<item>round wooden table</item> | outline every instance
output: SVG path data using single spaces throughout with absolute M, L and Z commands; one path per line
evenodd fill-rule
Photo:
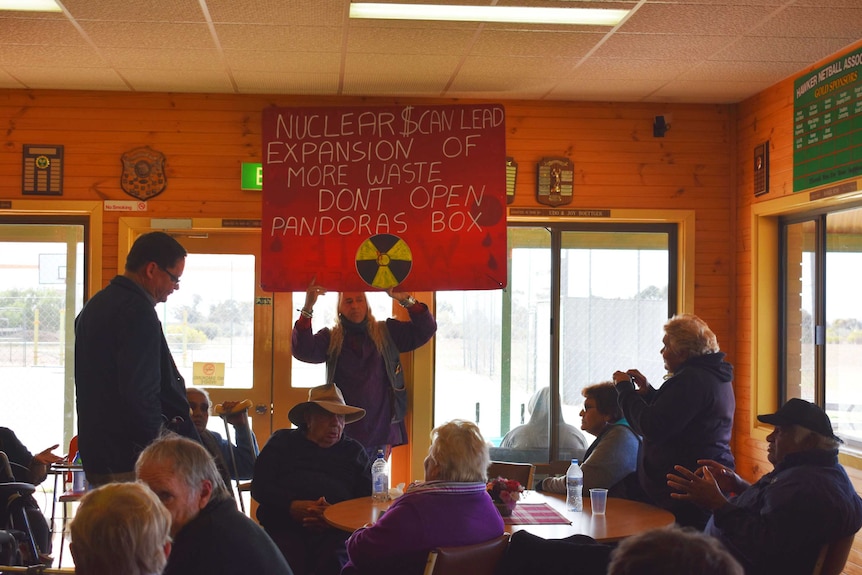
M 592 515 L 589 497 L 584 497 L 584 510 L 580 512 L 570 512 L 565 510 L 565 495 L 528 491 L 519 504 L 546 503 L 565 517 L 570 520 L 572 524 L 505 524 L 505 530 L 509 533 L 524 530 L 546 539 L 556 539 L 563 538 L 576 534 L 584 534 L 602 542 L 612 542 L 651 529 L 668 526 L 674 522 L 674 517 L 670 512 L 648 504 L 617 498 L 608 498 L 607 511 L 605 515 Z M 374 502 L 370 496 L 341 502 L 328 507 L 324 513 L 325 520 L 334 527 L 351 532 L 367 524 L 373 524 L 392 502 Z

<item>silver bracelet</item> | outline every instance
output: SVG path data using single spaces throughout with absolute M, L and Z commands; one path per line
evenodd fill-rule
M 412 295 L 408 295 L 405 299 L 399 301 L 399 303 L 402 307 L 407 308 L 408 308 L 417 303 L 417 301 Z
M 305 309 L 305 308 L 297 309 L 297 311 L 304 317 L 311 319 L 313 315 L 313 310 L 310 311 Z

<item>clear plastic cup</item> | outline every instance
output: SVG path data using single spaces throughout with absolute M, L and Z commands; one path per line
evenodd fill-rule
M 607 495 L 608 490 L 603 488 L 590 488 L 590 495 L 592 511 L 592 514 L 597 515 L 602 515 L 606 513 Z

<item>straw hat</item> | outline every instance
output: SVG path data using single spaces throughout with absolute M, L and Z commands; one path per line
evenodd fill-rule
M 330 413 L 344 415 L 345 423 L 351 423 L 362 419 L 366 413 L 364 409 L 347 405 L 339 388 L 333 384 L 310 388 L 309 393 L 309 401 L 298 404 L 291 409 L 288 414 L 289 421 L 298 426 L 304 425 L 306 412 L 313 405 L 317 405 Z

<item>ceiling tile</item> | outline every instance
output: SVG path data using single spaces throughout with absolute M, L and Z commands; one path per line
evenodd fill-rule
M 692 82 L 683 82 L 679 81 L 667 85 L 656 91 L 653 95 L 651 101 L 685 102 L 698 103 L 734 103 L 746 98 L 750 93 L 757 93 L 764 90 L 773 84 L 773 82 L 754 82 L 750 81 L 740 82 L 723 81 L 719 82 L 698 81 Z
M 63 19 L 0 18 L 0 38 L 2 38 L 2 46 L 10 44 L 35 45 L 39 44 L 50 45 L 77 46 L 86 45 L 86 40 L 69 20 Z
M 305 73 L 299 74 L 259 72 L 254 73 L 240 72 L 235 77 L 240 93 L 251 94 L 282 94 L 305 95 L 330 95 L 337 92 L 339 83 L 338 74 L 313 73 L 309 74 Z
M 472 54 L 497 57 L 504 55 L 549 57 L 549 56 L 565 58 L 581 58 L 604 38 L 606 34 L 598 33 L 572 32 L 534 32 L 512 31 L 508 32 L 492 31 L 483 31 L 471 50 Z
M 634 33 L 649 34 L 681 34 L 687 36 L 701 35 L 708 36 L 738 35 L 750 27 L 766 18 L 769 10 L 761 6 L 748 6 L 730 5 L 716 2 L 702 5 L 688 4 L 652 3 L 646 4 L 638 10 L 635 18 L 631 18 L 620 27 L 620 32 L 628 34 Z
M 801 62 L 800 68 L 805 67 L 806 63 L 813 63 L 847 46 L 846 40 L 842 39 L 816 38 L 801 41 L 797 38 L 767 37 L 746 36 L 740 39 L 723 50 L 717 52 L 709 59 L 742 62 Z
M 220 23 L 263 23 L 277 25 L 306 25 L 319 26 L 328 24 L 342 26 L 346 21 L 349 3 L 344 0 L 205 0 L 213 22 Z
M 186 70 L 171 72 L 160 70 L 137 68 L 118 69 L 120 74 L 129 81 L 136 91 L 143 92 L 155 91 L 160 92 L 229 92 L 233 91 L 230 79 L 225 73 L 213 70 Z M 208 86 L 214 86 L 216 90 L 203 90 Z
M 848 44 L 862 37 L 862 1 L 857 0 L 854 7 L 840 8 L 829 8 L 829 20 L 821 17 L 824 10 L 823 6 L 813 7 L 803 7 L 791 6 L 779 12 L 771 19 L 749 32 L 753 35 L 769 37 L 808 38 L 845 38 Z
M 247 50 L 301 52 L 341 52 L 341 40 L 342 32 L 336 28 L 319 26 L 294 26 L 254 24 L 216 24 L 216 30 L 223 50 Z
M 103 51 L 105 56 L 117 69 L 124 68 L 135 68 L 153 70 L 177 71 L 213 70 L 224 70 L 225 66 L 217 53 L 213 50 L 183 50 L 181 58 L 177 58 L 176 49 L 154 49 L 108 48 Z
M 129 88 L 115 71 L 104 68 L 78 68 L 71 64 L 67 66 L 57 67 L 10 66 L 6 68 L 10 74 L 19 79 L 29 89 L 53 89 L 59 84 L 70 90 L 92 90 L 125 91 Z
M 461 55 L 469 50 L 475 31 L 467 29 L 459 30 L 448 29 L 434 30 L 394 27 L 389 27 L 384 31 L 378 31 L 369 29 L 351 30 L 347 40 L 347 48 L 350 53 L 359 54 L 425 54 L 448 55 Z
M 62 4 L 76 20 L 101 20 L 119 22 L 200 22 L 205 19 L 198 0 L 170 0 L 169 2 L 153 0 L 62 0 Z
M 612 90 L 616 94 L 615 101 L 641 101 L 646 93 L 647 96 L 662 86 L 661 80 L 611 80 L 604 81 L 600 84 L 592 82 L 572 81 L 562 82 L 556 85 L 547 95 L 546 100 L 585 100 L 589 101 L 606 100 L 607 90 Z
M 245 72 L 263 72 L 299 74 L 304 73 L 313 75 L 318 74 L 330 74 L 337 75 L 340 69 L 341 61 L 339 54 L 317 54 L 252 51 L 226 51 L 225 60 L 228 66 L 238 74 Z
M 211 49 L 215 47 L 211 34 L 205 23 L 143 23 L 121 22 L 117 23 L 98 21 L 82 23 L 81 26 L 85 34 L 97 45 L 103 48 L 122 47 L 141 49 Z
M 65 66 L 82 67 L 105 67 L 106 63 L 97 53 L 88 46 L 33 45 L 29 46 L 19 45 L 9 45 L 0 50 L 0 66 L 16 67 L 24 63 L 29 66 L 38 67 L 61 67 Z

